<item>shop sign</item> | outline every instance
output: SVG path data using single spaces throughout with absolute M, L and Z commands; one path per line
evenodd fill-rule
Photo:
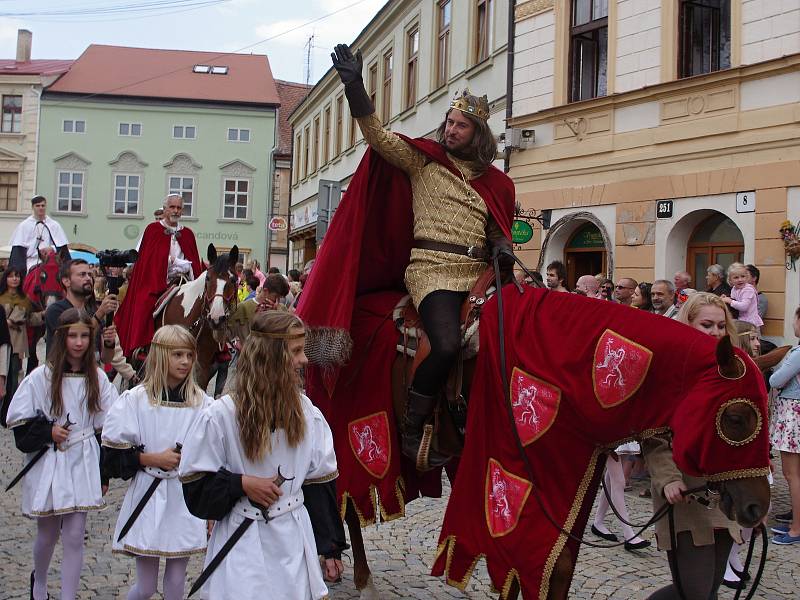
M 294 231 L 317 221 L 317 203 L 314 201 L 292 210 L 291 217 L 291 226 Z
M 533 236 L 533 228 L 527 221 L 521 220 L 514 220 L 512 227 L 512 242 L 515 244 L 524 244 L 530 241 Z
M 284 231 L 288 229 L 288 225 L 287 220 L 283 217 L 279 216 L 271 217 L 268 227 L 270 231 Z

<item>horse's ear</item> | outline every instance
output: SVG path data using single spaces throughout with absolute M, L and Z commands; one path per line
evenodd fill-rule
M 210 265 L 212 265 L 216 262 L 217 256 L 217 252 L 215 246 L 211 243 L 209 243 L 207 251 L 207 258 Z
M 716 350 L 716 357 L 719 369 L 719 373 L 724 377 L 731 379 L 737 379 L 743 375 L 743 364 L 737 358 L 734 351 L 730 336 L 726 335 L 718 342 Z
M 67 246 L 63 246 L 58 250 L 58 254 L 57 256 L 60 262 L 63 263 L 71 259 L 71 255 L 69 250 Z
M 239 250 L 237 245 L 234 245 L 231 249 L 229 253 L 229 257 L 228 261 L 229 265 L 229 269 L 233 272 L 237 263 L 239 259 Z

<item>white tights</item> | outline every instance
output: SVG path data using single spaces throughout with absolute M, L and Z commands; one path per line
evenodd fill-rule
M 61 572 L 61 600 L 72 600 L 76 598 L 83 561 L 85 528 L 87 512 L 75 512 L 57 516 L 37 517 L 37 534 L 33 548 L 34 570 L 34 586 L 33 595 L 36 600 L 43 600 L 47 598 L 47 575 L 51 559 L 60 534 L 62 539 L 63 553 Z
M 159 557 L 136 557 L 136 583 L 128 592 L 127 600 L 148 600 L 156 593 L 159 567 Z M 167 558 L 163 580 L 163 594 L 164 600 L 183 600 L 186 575 L 189 558 Z
M 624 490 L 625 486 L 625 477 L 621 460 L 616 460 L 608 455 L 603 483 L 616 509 L 625 521 L 631 521 L 626 507 Z M 609 509 L 609 504 L 605 492 L 601 491 L 597 510 L 594 521 L 595 527 L 605 534 L 609 532 L 604 523 L 604 519 Z M 637 536 L 631 526 L 621 522 L 620 524 L 626 541 L 634 543 L 640 542 L 641 538 Z
M 740 578 L 732 569 L 741 572 L 745 569 L 740 554 L 740 550 L 746 547 L 753 533 L 753 528 L 743 528 L 741 532 L 743 543 L 741 544 L 734 542 L 731 548 L 724 578 L 728 581 L 734 582 L 738 582 Z

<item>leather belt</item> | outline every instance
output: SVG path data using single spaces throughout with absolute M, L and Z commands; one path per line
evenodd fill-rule
M 425 250 L 441 252 L 466 256 L 477 260 L 486 261 L 488 258 L 488 254 L 485 248 L 474 246 L 465 246 L 429 240 L 414 240 L 413 248 Z

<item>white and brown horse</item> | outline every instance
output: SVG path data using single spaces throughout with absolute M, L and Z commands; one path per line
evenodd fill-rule
M 235 266 L 239 258 L 238 246 L 234 246 L 228 254 L 217 255 L 216 249 L 213 244 L 209 244 L 207 252 L 208 268 L 196 279 L 183 284 L 168 299 L 163 309 L 156 318 L 155 329 L 166 324 L 182 325 L 191 331 L 197 340 L 197 366 L 195 375 L 200 386 L 205 389 L 210 378 L 210 370 L 214 356 L 229 336 L 228 319 L 237 306 L 237 284 L 235 272 Z

